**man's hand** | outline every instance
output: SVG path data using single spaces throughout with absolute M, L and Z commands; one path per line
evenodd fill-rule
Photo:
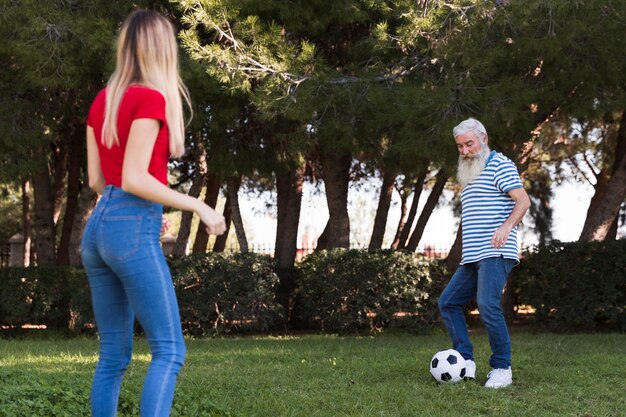
M 495 249 L 499 249 L 505 246 L 511 231 L 521 220 L 530 206 L 530 201 L 527 194 L 523 188 L 517 188 L 508 191 L 509 196 L 515 201 L 515 205 L 509 217 L 494 233 L 491 240 L 491 244 Z
M 505 224 L 503 224 L 495 231 L 491 239 L 491 244 L 495 249 L 499 249 L 505 246 L 511 231 L 511 228 Z

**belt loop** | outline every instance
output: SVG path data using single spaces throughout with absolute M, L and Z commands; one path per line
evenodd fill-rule
M 106 185 L 101 197 L 101 200 L 103 200 L 104 204 L 111 198 L 112 190 L 113 192 L 113 186 L 111 185 Z

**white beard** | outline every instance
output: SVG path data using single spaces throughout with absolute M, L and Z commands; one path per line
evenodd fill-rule
M 457 179 L 461 186 L 463 188 L 479 176 L 485 167 L 490 153 L 488 146 L 481 144 L 481 149 L 477 154 L 470 156 L 459 155 L 457 174 Z

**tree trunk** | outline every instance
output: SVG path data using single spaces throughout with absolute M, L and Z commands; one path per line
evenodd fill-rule
M 205 180 L 206 186 L 206 191 L 204 199 L 205 204 L 209 205 L 210 207 L 215 208 L 219 194 L 220 186 L 220 182 L 218 176 L 211 172 L 207 172 Z M 207 234 L 205 225 L 201 222 L 199 222 L 197 228 L 196 236 L 192 250 L 193 253 L 206 253 L 208 241 L 210 236 Z
M 462 255 L 462 226 L 463 225 L 459 224 L 455 240 L 447 256 L 445 261 L 449 272 L 452 274 L 455 272 L 460 262 Z
M 207 172 L 206 155 L 206 151 L 203 145 L 198 142 L 195 152 L 196 164 L 197 168 L 194 176 L 192 182 L 188 195 L 195 198 L 198 198 L 201 192 Z M 181 221 L 177 237 L 172 250 L 172 256 L 185 256 L 190 234 L 193 217 L 194 213 L 190 211 L 183 211 L 181 215 Z
M 383 178 L 383 182 L 381 187 L 377 210 L 376 212 L 373 229 L 369 245 L 369 249 L 381 249 L 386 228 L 387 220 L 389 214 L 389 210 L 395 182 L 396 175 L 395 171 L 391 169 L 387 169 L 384 173 Z
M 76 211 L 68 247 L 69 265 L 77 266 L 82 264 L 80 253 L 80 246 L 85 224 L 92 212 L 98 200 L 98 194 L 86 185 L 87 182 L 86 177 L 78 199 Z
M 439 200 L 448 178 L 447 176 L 440 172 L 437 176 L 437 179 L 421 213 L 416 226 L 408 242 L 406 249 L 412 252 L 416 250 L 427 223 Z
M 278 289 L 278 300 L 283 306 L 287 314 L 287 320 L 290 321 L 295 301 L 294 295 L 295 283 L 295 275 L 294 266 L 297 253 L 297 240 L 303 188 L 305 165 L 301 165 L 291 169 L 287 176 L 278 172 L 276 176 L 277 198 L 277 228 L 275 248 L 275 257 L 277 264 L 277 272 L 280 281 Z
M 297 251 L 297 239 L 302 197 L 302 192 L 304 180 L 304 171 L 305 167 L 303 163 L 301 166 L 291 169 L 288 175 L 277 175 L 276 179 L 277 193 L 277 230 L 275 248 L 275 257 L 279 269 L 292 269 L 294 265 Z
M 620 206 L 626 197 L 626 159 L 624 159 L 618 169 L 613 175 L 607 185 L 606 190 L 602 198 L 595 200 L 601 203 L 594 207 L 590 206 L 580 238 L 580 241 L 601 241 L 605 240 L 612 224 L 619 211 Z
M 410 210 L 404 226 L 400 234 L 399 241 L 396 247 L 399 249 L 403 249 L 406 248 L 408 238 L 416 215 L 426 176 L 428 172 L 426 167 L 423 171 L 421 171 L 414 185 L 413 194 L 413 198 Z
M 26 267 L 30 265 L 31 261 L 31 252 L 32 230 L 30 207 L 30 181 L 26 178 L 22 183 L 22 231 L 24 237 L 23 264 Z
M 60 140 L 53 150 L 54 160 L 54 183 L 52 184 L 53 190 L 53 220 L 56 227 L 61 213 L 65 191 L 65 183 L 66 175 L 68 170 L 67 167 L 69 155 L 69 147 L 64 143 L 66 142 Z
M 34 202 L 34 215 L 35 245 L 36 257 L 38 266 L 45 266 L 54 265 L 56 257 L 55 254 L 55 228 L 53 216 L 53 196 L 50 181 L 49 171 L 43 168 L 33 174 Z
M 400 241 L 400 237 L 406 225 L 407 217 L 407 208 L 406 204 L 408 197 L 407 193 L 400 192 L 401 202 L 401 213 L 397 228 L 396 229 L 396 233 L 393 241 L 391 245 L 391 249 L 398 249 Z
M 176 239 L 171 254 L 174 256 L 185 256 L 190 235 L 194 212 L 189 211 L 182 211 L 180 225 Z M 197 173 L 192 182 L 188 195 L 195 198 L 199 197 L 203 184 L 203 178 Z
M 329 219 L 323 232 L 319 238 L 316 250 L 331 249 L 340 247 L 345 248 L 350 248 L 350 222 L 347 209 L 347 202 L 349 182 L 349 174 L 352 158 L 349 153 L 341 154 L 329 152 L 324 152 L 321 157 L 323 178 L 324 182 L 329 213 Z
M 231 214 L 239 246 L 241 252 L 248 252 L 249 249 L 239 205 L 238 198 L 238 192 L 241 182 L 241 178 L 237 176 L 227 178 L 227 192 L 231 202 Z
M 615 157 L 610 177 L 602 173 L 601 174 L 596 185 L 596 190 L 587 212 L 587 216 L 579 240 L 582 241 L 601 241 L 606 239 L 612 224 L 619 212 L 619 208 L 626 198 L 626 121 L 623 112 L 617 134 L 617 143 L 615 153 Z
M 216 237 L 215 242 L 213 248 L 213 252 L 224 252 L 228 238 L 232 221 L 232 211 L 230 199 L 230 196 L 227 196 L 224 207 L 223 211 L 223 215 L 225 219 L 226 228 L 224 233 Z
M 617 233 L 619 224 L 620 216 L 619 211 L 618 209 L 618 213 L 615 217 L 609 228 L 609 229 L 605 238 L 605 240 L 616 240 L 617 238 Z
M 73 223 L 77 214 L 79 197 L 81 185 L 81 169 L 84 164 L 84 145 L 84 133 L 82 129 L 75 127 L 72 132 L 70 139 L 68 162 L 69 162 L 67 181 L 67 196 L 66 205 L 57 255 L 57 263 L 60 265 L 70 265 L 70 255 L 69 251 L 70 241 L 73 229 Z M 57 166 L 57 170 L 63 168 Z

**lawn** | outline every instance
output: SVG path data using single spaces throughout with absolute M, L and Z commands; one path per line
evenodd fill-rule
M 488 371 L 489 346 L 486 335 L 479 331 L 473 334 L 478 368 L 477 381 L 448 385 L 436 384 L 428 372 L 429 360 L 436 351 L 449 347 L 448 338 L 441 330 L 430 335 L 384 334 L 370 337 L 313 335 L 282 337 L 255 337 L 188 340 L 188 358 L 180 376 L 172 416 L 287 417 L 294 416 L 430 416 L 560 416 L 626 416 L 626 334 L 581 334 L 561 335 L 515 330 L 512 334 L 514 385 L 502 390 L 489 390 L 482 387 Z M 89 386 L 96 359 L 97 341 L 94 337 L 74 338 L 27 337 L 0 340 L 0 416 L 88 416 Z M 137 338 L 133 360 L 122 389 L 119 416 L 136 416 L 143 375 L 150 359 L 145 339 Z

